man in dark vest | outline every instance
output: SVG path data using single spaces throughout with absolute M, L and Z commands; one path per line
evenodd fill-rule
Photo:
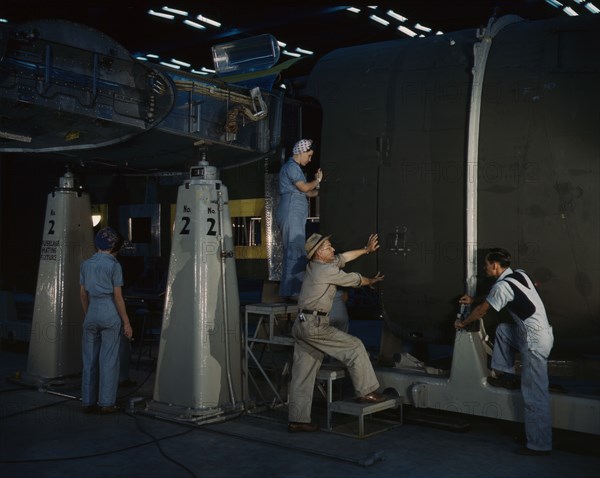
M 524 404 L 524 417 L 527 442 L 525 447 L 517 449 L 516 452 L 523 455 L 548 455 L 552 448 L 552 421 L 547 364 L 547 360 L 553 345 L 553 332 L 548 320 L 544 306 L 535 286 L 524 270 L 511 270 L 511 256 L 505 249 L 493 248 L 486 254 L 484 267 L 487 276 L 497 279 L 484 301 L 473 309 L 465 320 L 456 319 L 455 328 L 461 329 L 484 316 L 491 306 L 496 312 L 506 307 L 513 319 L 514 324 L 502 323 L 497 326 L 491 364 L 493 375 L 487 378 L 488 384 L 495 387 L 518 388 L 518 382 L 508 378 L 508 374 L 514 374 L 515 353 L 519 351 L 522 364 L 521 375 L 521 388 Z M 472 304 L 474 299 L 466 294 L 458 300 L 462 304 Z

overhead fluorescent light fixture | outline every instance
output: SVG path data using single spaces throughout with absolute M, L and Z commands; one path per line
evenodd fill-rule
M 183 23 L 194 28 L 202 30 L 207 28 L 203 25 L 193 21 L 186 19 Z
M 361 10 L 355 7 L 348 7 L 346 10 L 352 13 L 360 13 Z
M 416 30 L 417 29 L 428 33 L 431 32 L 431 28 L 424 26 L 418 23 L 414 26 Z
M 299 53 L 291 52 L 285 49 L 281 52 L 285 55 L 298 58 L 298 57 L 302 57 L 301 56 Z
M 586 1 L 584 0 L 573 0 L 575 3 L 580 4 L 584 3 Z
M 600 13 L 600 9 L 598 9 L 595 5 L 590 2 L 589 2 L 585 4 L 585 6 L 591 13 L 596 14 Z
M 167 6 L 163 6 L 162 9 L 164 11 L 178 15 L 184 16 L 188 16 L 188 12 L 172 8 L 171 8 Z
M 187 68 L 191 67 L 191 64 L 176 59 L 172 59 L 171 62 L 177 65 L 179 65 Z
M 314 52 L 297 47 L 296 50 L 296 52 L 307 55 L 313 55 L 314 53 Z
M 201 15 L 197 15 L 196 19 L 203 22 L 216 27 L 221 27 L 221 23 Z
M 562 9 L 567 15 L 572 16 L 578 16 L 578 13 L 574 11 L 571 7 L 566 7 Z
M 4 18 L 0 18 L 0 23 L 8 23 L 8 20 Z
M 548 4 L 556 8 L 562 8 L 563 6 L 564 5 L 556 0 L 545 0 Z
M 406 27 L 402 25 L 398 27 L 398 30 L 407 35 L 407 36 L 414 37 L 417 35 L 415 32 Z
M 216 73 L 216 70 L 207 68 L 206 67 L 202 67 L 201 70 L 206 73 L 214 73 L 212 74 Z
M 176 69 L 178 70 L 182 68 L 178 65 L 177 65 L 170 63 L 162 61 L 158 64 L 171 68 Z
M 404 22 L 408 20 L 407 18 L 391 10 L 386 11 L 387 15 L 401 22 Z
M 154 16 L 163 18 L 167 19 L 172 20 L 176 17 L 173 15 L 155 11 L 151 9 L 151 10 L 148 11 L 148 14 Z
M 149 53 L 147 54 L 146 55 L 147 58 L 158 59 L 159 57 L 159 55 Z
M 135 57 L 136 60 L 143 61 L 148 61 L 148 58 L 147 58 L 143 56 L 139 56 Z
M 194 70 L 196 69 L 191 69 L 190 72 L 195 74 L 204 75 L 208 75 L 209 73 L 204 71 Z
M 282 48 L 284 48 L 288 45 L 286 43 L 279 41 L 277 41 L 278 45 Z
M 442 35 L 445 33 L 441 31 L 438 31 L 434 34 L 437 35 Z
M 374 21 L 381 24 L 381 25 L 388 26 L 389 24 L 390 23 L 386 20 L 382 18 L 375 15 L 370 15 L 369 18 Z

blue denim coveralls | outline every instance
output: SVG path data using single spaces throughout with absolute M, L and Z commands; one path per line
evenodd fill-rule
M 514 373 L 515 352 L 519 351 L 522 363 L 521 378 L 521 388 L 524 404 L 524 418 L 527 441 L 527 447 L 534 450 L 547 451 L 552 450 L 552 418 L 547 365 L 547 360 L 553 345 L 553 337 L 552 328 L 549 324 L 543 303 L 531 280 L 522 269 L 514 271 L 508 267 L 498 279 L 485 300 L 497 311 L 506 306 L 515 323 L 514 324 L 502 323 L 497 327 L 491 365 L 493 369 L 509 373 Z
M 281 233 L 283 249 L 283 260 L 279 296 L 284 297 L 297 296 L 300 292 L 303 276 L 307 263 L 305 250 L 306 232 L 306 223 L 308 216 L 308 197 L 296 187 L 295 183 L 301 181 L 306 182 L 306 178 L 299 164 L 291 158 L 282 166 L 279 176 L 279 184 L 280 196 L 275 216 L 276 221 Z
M 80 269 L 80 284 L 84 286 L 89 295 L 89 306 L 83 325 L 82 351 L 83 355 L 82 396 L 82 406 L 98 405 L 102 407 L 114 406 L 116 400 L 119 377 L 119 350 L 122 331 L 122 323 L 114 301 L 114 287 L 123 287 L 122 269 L 116 258 L 110 254 L 98 252 L 89 259 L 83 262 Z

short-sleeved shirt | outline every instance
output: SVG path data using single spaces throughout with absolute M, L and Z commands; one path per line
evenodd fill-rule
M 122 269 L 120 264 L 113 255 L 97 252 L 90 258 L 82 263 L 80 269 L 80 284 L 84 286 L 91 298 L 96 297 L 104 297 L 113 295 L 114 291 L 114 287 L 123 287 Z
M 305 197 L 305 194 L 299 190 L 295 185 L 298 181 L 306 182 L 306 177 L 299 164 L 291 158 L 282 166 L 279 175 L 279 187 L 280 195 L 287 194 L 298 194 Z
M 503 279 L 514 272 L 511 268 L 507 268 L 497 280 L 496 280 L 486 298 L 486 300 L 494 310 L 499 311 L 514 299 L 514 293 L 511 288 Z
M 545 329 L 549 327 L 547 315 L 542 301 L 532 281 L 523 270 L 519 270 L 513 271 L 509 266 L 500 276 L 494 284 L 486 298 L 486 300 L 494 310 L 499 311 L 505 307 L 507 307 L 510 314 L 515 322 L 519 325 L 524 325 L 530 328 Z
M 328 313 L 331 309 L 337 288 L 336 286 L 351 287 L 360 287 L 362 280 L 361 274 L 355 272 L 347 273 L 342 270 L 346 263 L 342 255 L 336 254 L 333 262 L 327 263 L 316 261 L 312 261 L 308 264 L 300 293 L 298 302 L 299 308 L 304 309 L 316 310 L 320 312 Z

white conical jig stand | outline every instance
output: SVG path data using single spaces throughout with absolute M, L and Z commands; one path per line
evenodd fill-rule
M 92 220 L 89 195 L 75 187 L 72 173 L 67 171 L 60 181 L 58 187 L 48 195 L 32 324 L 29 346 L 27 372 L 21 377 L 24 382 L 36 385 L 43 385 L 80 374 L 82 367 L 82 326 L 84 315 L 79 296 L 79 277 L 80 263 L 94 253 Z
M 169 419 L 198 422 L 221 420 L 232 413 L 239 413 L 243 407 L 241 399 L 242 383 L 242 346 L 237 279 L 233 249 L 233 235 L 228 203 L 227 188 L 217 179 L 217 171 L 204 160 L 191 168 L 190 179 L 179 187 L 162 326 L 153 399 L 143 412 Z

